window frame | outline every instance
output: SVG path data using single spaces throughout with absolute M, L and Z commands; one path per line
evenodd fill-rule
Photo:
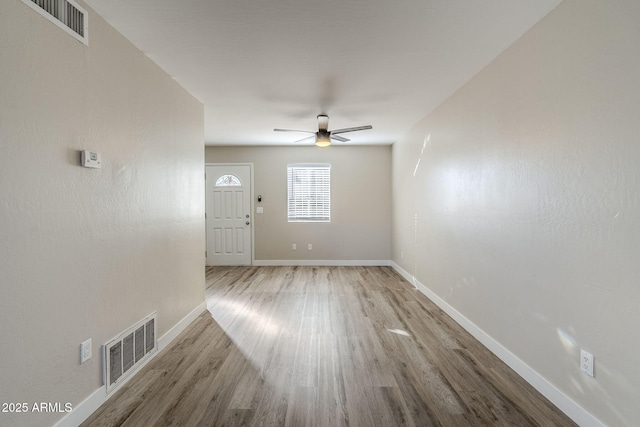
M 290 223 L 327 223 L 331 222 L 331 165 L 326 163 L 295 163 L 287 165 L 287 221 Z M 294 183 L 294 178 L 298 178 Z

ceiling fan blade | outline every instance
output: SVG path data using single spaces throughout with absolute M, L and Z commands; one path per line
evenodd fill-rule
M 347 128 L 339 129 L 331 131 L 331 134 L 336 134 L 350 132 L 364 130 L 372 129 L 372 125 L 365 125 L 367 126 L 362 126 Z
M 315 136 L 311 136 L 303 138 L 299 140 L 293 142 L 296 143 L 303 142 L 309 140 L 309 141 L 314 140 L 315 140 L 316 136 L 314 135 Z
M 295 132 L 308 133 L 315 134 L 316 132 L 300 130 L 284 129 L 274 129 L 274 131 L 283 132 Z
M 328 127 L 329 117 L 326 115 L 322 114 L 317 116 L 318 122 L 318 129 L 321 131 L 327 131 Z
M 338 140 L 336 141 L 346 142 L 350 141 L 350 139 L 339 136 L 338 136 L 331 134 L 330 138 L 333 139 Z

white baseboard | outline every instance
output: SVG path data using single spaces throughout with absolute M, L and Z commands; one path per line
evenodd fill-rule
M 77 427 L 99 408 L 103 404 L 121 387 L 133 378 L 137 373 L 133 373 L 107 396 L 106 389 L 104 385 L 97 389 L 84 400 L 74 407 L 72 411 L 67 414 L 54 425 L 54 427 Z M 207 309 L 206 302 L 203 301 L 168 331 L 162 337 L 158 338 L 158 350 L 141 365 L 136 371 L 137 372 L 158 355 L 164 349 L 202 313 Z
M 206 301 L 203 301 L 161 337 L 158 340 L 158 353 L 164 349 L 181 333 L 195 320 L 204 312 L 207 310 L 207 306 Z
M 576 423 L 583 427 L 602 427 L 606 425 L 588 412 L 537 372 L 516 356 L 501 344 L 450 305 L 427 287 L 393 261 L 390 265 L 410 283 L 452 318 L 500 359 L 504 362 Z
M 54 427 L 77 427 L 99 408 L 106 400 L 106 386 L 102 386 L 89 395 L 86 399 L 73 407 L 72 411 L 65 415 L 64 417 L 54 424 Z
M 252 265 L 259 266 L 391 266 L 391 261 L 387 260 L 254 260 Z

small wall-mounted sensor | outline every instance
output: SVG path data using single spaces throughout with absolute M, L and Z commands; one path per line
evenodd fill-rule
M 99 153 L 86 150 L 82 150 L 81 153 L 81 166 L 89 168 L 101 168 L 101 157 Z
M 259 194 L 257 198 L 258 202 L 261 202 L 262 200 L 262 196 L 260 195 Z

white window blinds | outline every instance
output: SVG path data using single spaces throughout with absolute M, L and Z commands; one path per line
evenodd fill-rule
M 290 164 L 287 168 L 288 208 L 288 222 L 330 222 L 330 164 Z

